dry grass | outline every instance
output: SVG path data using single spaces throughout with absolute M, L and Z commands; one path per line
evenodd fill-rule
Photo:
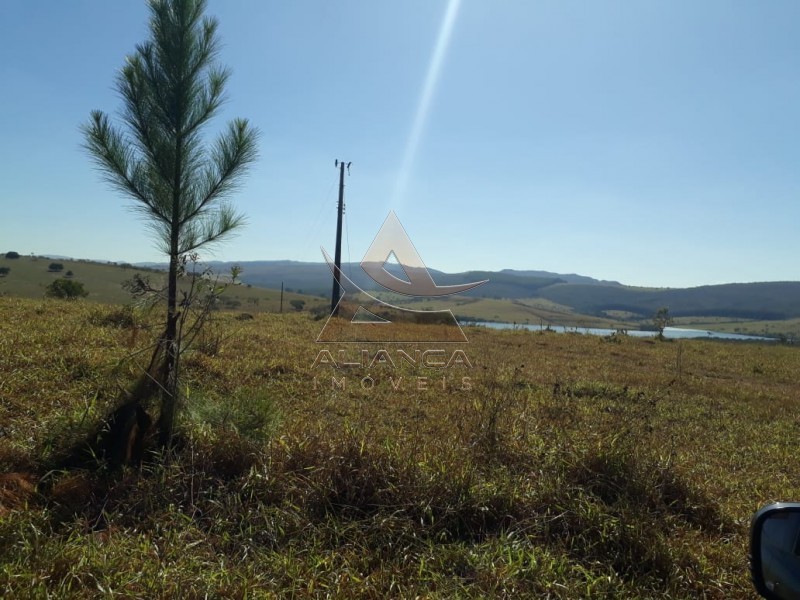
M 313 342 L 322 324 L 302 315 L 256 315 L 252 321 L 222 313 L 196 351 L 185 359 L 185 383 L 189 408 L 181 425 L 183 445 L 176 456 L 113 476 L 100 471 L 50 472 L 53 458 L 99 419 L 122 386 L 139 372 L 131 354 L 145 349 L 152 336 L 145 323 L 118 318 L 119 309 L 89 304 L 0 299 L 0 461 L 9 473 L 0 485 L 0 594 L 9 597 L 298 597 L 509 597 L 752 598 L 746 562 L 746 529 L 750 514 L 762 503 L 799 497 L 795 443 L 800 422 L 796 392 L 798 349 L 786 346 L 694 341 L 673 342 L 517 331 L 469 331 L 470 344 L 446 347 L 446 357 L 459 347 L 473 365 L 434 369 L 411 365 L 386 345 L 395 367 L 375 359 L 378 346 L 369 344 L 367 358 L 348 348 L 344 360 L 367 363 L 337 371 L 328 366 L 311 367 L 321 347 Z M 339 361 L 342 346 L 326 346 Z

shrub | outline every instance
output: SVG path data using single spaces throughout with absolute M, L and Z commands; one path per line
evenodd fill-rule
M 10 272 L 10 268 L 8 267 L 0 267 L 0 277 L 4 277 L 5 276 Z
M 665 328 L 670 326 L 673 324 L 673 320 L 669 312 L 669 307 L 660 307 L 653 316 L 653 323 L 658 333 L 658 339 L 664 339 L 663 333 Z
M 302 311 L 305 305 L 305 301 L 297 299 L 295 299 L 290 301 L 290 305 L 297 311 Z
M 80 282 L 63 278 L 59 278 L 48 285 L 46 289 L 45 296 L 55 298 L 71 300 L 87 296 L 88 292 L 84 288 L 83 284 Z
M 53 262 L 55 263 L 50 263 L 48 267 L 48 271 L 53 272 L 58 272 L 63 271 L 64 267 L 62 263 L 57 263 Z
M 130 329 L 143 326 L 143 322 L 132 306 L 122 306 L 124 307 L 115 308 L 109 311 L 105 308 L 99 308 L 90 314 L 88 320 L 90 324 L 95 326 L 114 327 L 122 329 Z
M 16 259 L 20 258 L 20 256 L 18 252 L 10 251 L 5 254 L 5 258 L 8 259 Z
M 281 417 L 280 412 L 271 397 L 263 390 L 242 387 L 229 397 L 219 398 L 201 396 L 194 398 L 189 409 L 189 418 L 196 423 L 206 423 L 219 432 L 233 432 L 241 437 L 254 443 L 262 443 L 268 440 L 276 429 Z

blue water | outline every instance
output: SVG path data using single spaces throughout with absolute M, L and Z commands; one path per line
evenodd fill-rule
M 748 341 L 776 341 L 772 338 L 740 334 L 670 327 L 664 329 L 664 337 L 670 339 L 688 339 L 697 338 Z M 494 329 L 524 329 L 534 331 L 541 331 L 546 330 L 548 326 L 525 324 L 516 324 L 500 322 L 473 322 L 465 325 L 483 326 Z M 606 336 L 616 333 L 613 329 L 578 327 L 550 326 L 550 330 L 560 333 L 574 332 L 585 334 Z M 636 337 L 654 337 L 657 333 L 652 331 L 626 330 L 628 335 Z

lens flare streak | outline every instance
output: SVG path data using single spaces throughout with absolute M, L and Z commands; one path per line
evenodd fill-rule
M 404 201 L 408 181 L 425 127 L 450 41 L 460 4 L 460 0 L 449 0 L 439 31 L 433 53 L 430 61 L 411 130 L 406 146 L 403 162 L 399 171 L 392 199 L 391 207 L 398 210 Z

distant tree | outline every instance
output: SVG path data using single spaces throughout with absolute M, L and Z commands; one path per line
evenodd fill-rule
M 305 300 L 295 299 L 290 301 L 290 305 L 297 311 L 302 311 L 305 305 Z
M 48 271 L 53 272 L 59 272 L 63 270 L 65 266 L 61 263 L 57 263 L 53 262 L 54 263 L 50 263 L 48 267 Z
M 0 267 L 0 277 L 5 277 L 9 273 L 11 269 L 8 267 Z
M 179 403 L 179 359 L 181 352 L 181 335 L 178 278 L 188 256 L 200 248 L 223 240 L 243 224 L 243 219 L 225 199 L 236 187 L 247 168 L 257 157 L 256 141 L 257 133 L 244 119 L 236 119 L 222 131 L 211 146 L 206 145 L 202 129 L 220 109 L 229 72 L 215 63 L 219 47 L 217 20 L 203 17 L 206 0 L 150 0 L 150 39 L 139 45 L 127 59 L 117 78 L 116 88 L 123 101 L 122 115 L 125 128 L 117 128 L 102 111 L 92 111 L 89 123 L 84 126 L 85 146 L 110 185 L 134 201 L 134 205 L 151 224 L 169 261 L 167 284 L 165 329 L 159 340 L 161 357 L 155 378 L 161 397 L 158 441 L 164 446 L 171 444 L 176 411 Z
M 18 252 L 12 251 L 10 251 L 5 254 L 5 258 L 8 259 L 16 259 L 20 258 L 20 256 Z
M 669 313 L 669 307 L 660 307 L 655 313 L 652 320 L 655 327 L 658 332 L 658 339 L 664 339 L 663 333 L 665 328 L 673 324 L 673 320 Z
M 242 267 L 238 265 L 234 265 L 230 268 L 231 284 L 237 285 L 241 282 L 237 281 L 239 277 L 243 271 Z
M 45 296 L 55 298 L 72 300 L 89 295 L 81 282 L 60 278 L 50 283 L 46 289 Z

